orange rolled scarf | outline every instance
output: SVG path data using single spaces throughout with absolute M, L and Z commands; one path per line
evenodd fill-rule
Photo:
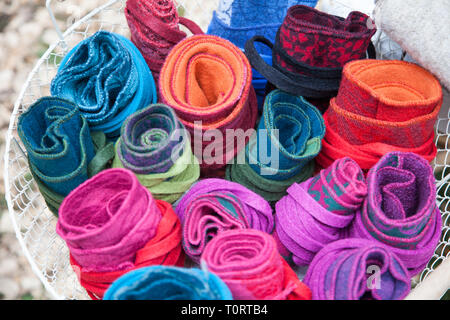
M 195 35 L 180 42 L 172 49 L 165 62 L 161 71 L 159 82 L 161 100 L 173 108 L 183 124 L 193 136 L 192 141 L 194 153 L 200 161 L 203 175 L 209 175 L 210 171 L 222 168 L 244 147 L 248 140 L 226 139 L 226 129 L 242 129 L 245 133 L 247 129 L 254 128 L 257 115 L 257 102 L 255 93 L 251 84 L 252 74 L 251 67 L 246 57 L 240 49 L 227 40 L 212 35 Z M 216 133 L 222 134 L 223 140 L 217 140 Z M 193 123 L 201 120 L 201 127 Z
M 437 151 L 434 142 L 434 127 L 442 102 L 442 89 L 437 79 L 429 72 L 416 64 L 400 61 L 364 60 L 357 60 L 346 64 L 343 71 L 343 76 L 337 97 L 330 100 L 330 106 L 324 115 L 324 119 L 327 130 L 322 145 L 322 151 L 315 160 L 320 166 L 326 168 L 335 160 L 346 156 L 350 157 L 358 163 L 363 170 L 367 172 L 385 154 L 392 151 L 414 152 L 429 161 L 433 161 Z

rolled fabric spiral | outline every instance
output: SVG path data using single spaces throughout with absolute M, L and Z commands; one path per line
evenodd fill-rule
M 177 200 L 199 178 L 200 172 L 198 161 L 192 153 L 190 142 L 184 127 L 178 119 L 173 109 L 163 104 L 154 104 L 129 116 L 124 123 L 121 129 L 121 135 L 116 144 L 116 156 L 113 162 L 113 167 L 124 167 L 134 172 L 140 181 L 152 194 L 155 199 L 160 199 L 172 203 Z
M 336 161 L 329 167 L 323 170 L 316 176 L 300 184 L 295 183 L 287 190 L 289 194 L 276 203 L 275 225 L 276 229 L 274 236 L 277 241 L 280 253 L 293 261 L 298 266 L 308 265 L 312 260 L 317 252 L 329 243 L 342 239 L 347 227 L 351 224 L 360 209 L 367 194 L 367 188 L 363 173 L 357 164 L 349 158 L 343 158 Z
M 408 152 L 390 152 L 381 158 L 379 162 L 369 171 L 367 179 L 368 187 L 368 195 L 361 210 L 357 215 L 349 230 L 349 236 L 374 240 L 388 246 L 403 262 L 408 269 L 411 276 L 418 274 L 424 268 L 434 252 L 441 236 L 442 224 L 441 215 L 436 203 L 436 187 L 432 168 L 426 160 L 416 154 Z
M 127 273 L 115 281 L 106 292 L 103 300 L 232 300 L 233 298 L 228 288 L 220 278 L 212 273 L 195 268 L 190 269 L 164 266 L 152 266 L 135 270 Z
M 131 171 L 124 169 L 109 169 L 101 172 L 78 187 L 65 198 L 60 208 L 60 214 L 55 231 L 67 242 L 71 257 L 71 264 L 80 276 L 81 283 L 93 298 L 100 298 L 109 284 L 126 271 L 139 267 L 154 264 L 170 264 L 183 265 L 184 257 L 181 247 L 181 225 L 170 204 L 160 200 L 154 200 L 150 192 L 140 184 L 136 177 Z
M 308 269 L 304 282 L 311 288 L 313 300 L 400 300 L 406 297 L 410 290 L 411 282 L 408 272 L 401 259 L 386 247 L 375 242 L 363 239 L 355 239 L 351 238 L 331 243 L 324 247 L 315 257 Z
M 229 288 L 235 300 L 311 300 L 311 290 L 300 281 L 295 273 L 278 253 L 276 244 L 272 236 L 259 230 L 243 229 L 237 229 L 222 232 L 213 238 L 206 246 L 201 258 L 206 263 L 208 270 L 220 277 Z
M 368 16 L 360 12 L 355 11 L 350 13 L 346 19 L 324 13 L 318 10 L 302 5 L 296 5 L 289 8 L 285 18 L 276 35 L 274 44 L 264 36 L 257 35 L 248 40 L 245 45 L 245 53 L 253 67 L 277 88 L 295 95 L 311 98 L 329 98 L 335 95 L 338 89 L 344 64 L 350 61 L 365 58 L 367 49 L 373 58 L 376 53 L 370 39 L 376 31 L 375 27 L 369 27 Z M 272 50 L 273 67 L 264 62 L 255 47 L 255 43 L 263 44 Z
M 263 36 L 273 42 L 278 29 L 281 25 L 288 9 L 290 6 L 301 4 L 315 7 L 318 0 L 283 0 L 279 1 L 263 0 L 256 1 L 252 0 L 220 0 L 217 10 L 213 11 L 213 15 L 208 28 L 207 34 L 215 35 L 228 40 L 243 50 L 247 40 L 257 35 Z M 256 92 L 258 100 L 258 107 L 262 110 L 266 88 L 267 80 L 260 74 L 256 70 L 252 70 L 253 76 L 252 84 Z M 257 43 L 256 47 L 261 56 L 267 64 L 272 65 L 272 53 L 270 49 Z
M 112 159 L 113 145 L 106 142 L 104 135 L 98 132 L 91 135 L 87 122 L 76 105 L 67 100 L 54 97 L 44 97 L 39 99 L 34 103 L 19 117 L 17 127 L 18 133 L 26 149 L 30 170 L 50 210 L 56 215 L 63 200 L 70 192 L 93 175 L 106 168 L 110 159 Z
M 341 84 L 338 95 L 330 101 L 330 107 L 324 115 L 325 124 L 327 129 L 323 143 L 323 148 L 316 161 L 321 167 L 326 167 L 335 160 L 344 156 L 348 156 L 355 160 L 363 170 L 367 171 L 378 162 L 381 157 L 387 153 L 393 151 L 414 152 L 429 161 L 433 160 L 436 155 L 436 147 L 434 143 L 434 125 L 437 119 L 442 103 L 442 89 L 438 81 L 431 73 L 417 65 L 403 61 L 368 60 L 353 61 L 345 65 Z
M 60 65 L 57 73 L 51 84 L 51 95 L 73 101 L 79 108 L 81 112 L 88 122 L 90 129 L 104 132 L 110 139 L 115 139 L 119 136 L 122 123 L 129 115 L 151 103 L 155 103 L 157 98 L 156 87 L 152 75 L 141 54 L 131 41 L 120 35 L 105 31 L 99 31 L 78 44 L 65 56 Z
M 176 4 L 174 1 L 170 0 L 161 1 L 157 0 L 127 0 L 124 12 L 131 34 L 131 40 L 143 55 L 147 64 L 156 80 L 158 80 L 160 71 L 165 60 L 168 54 L 175 44 L 186 38 L 187 34 L 180 29 L 179 25 L 185 26 L 188 30 L 194 34 L 203 34 L 201 28 L 192 21 L 178 15 Z
M 312 166 L 307 164 L 320 152 L 322 139 L 325 133 L 325 128 L 321 114 L 317 109 L 301 97 L 295 96 L 279 90 L 274 90 L 266 96 L 262 118 L 259 123 L 257 134 L 253 136 L 250 142 L 245 149 L 245 163 L 241 165 L 239 157 L 228 167 L 227 179 L 243 184 L 264 197 L 269 201 L 278 200 L 285 194 L 285 190 L 293 183 L 304 181 L 312 175 Z M 272 181 L 275 181 L 284 188 L 275 194 L 271 194 L 273 190 Z M 247 166 L 251 168 L 259 177 L 250 180 Z M 258 192 L 262 189 L 262 193 Z
M 203 251 L 207 243 L 218 234 L 226 230 L 251 228 L 270 233 L 273 231 L 274 225 L 272 210 L 268 202 L 258 195 L 239 184 L 220 179 L 212 179 L 199 180 L 181 199 L 174 210 L 180 219 L 183 231 L 183 247 L 186 253 L 193 261 L 198 262 Z
M 162 102 L 173 108 L 183 124 L 193 137 L 192 141 L 194 153 L 200 161 L 203 174 L 212 170 L 214 174 L 219 168 L 224 168 L 227 162 L 233 158 L 244 146 L 248 139 L 240 139 L 237 133 L 231 140 L 227 135 L 227 129 L 244 132 L 254 128 L 257 115 L 257 103 L 254 90 L 251 85 L 252 74 L 250 64 L 241 50 L 228 41 L 215 36 L 207 35 L 195 35 L 180 42 L 172 49 L 165 62 L 160 75 L 160 92 Z

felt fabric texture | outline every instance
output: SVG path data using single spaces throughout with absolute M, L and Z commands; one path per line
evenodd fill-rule
M 258 195 L 242 186 L 236 183 L 221 179 L 216 179 L 213 178 L 201 180 L 193 185 L 189 191 L 181 198 L 176 207 L 175 211 L 179 218 L 182 224 L 183 234 L 182 244 L 186 253 L 193 261 L 198 262 L 208 242 L 218 234 L 226 230 L 241 229 L 255 229 L 269 233 L 273 232 L 274 224 L 272 210 L 268 202 Z
M 374 17 L 377 24 L 387 35 L 399 44 L 416 61 L 422 66 L 433 73 L 441 82 L 446 88 L 450 89 L 450 43 L 449 39 L 450 29 L 450 10 L 448 10 L 450 3 L 448 0 L 439 1 L 413 0 L 398 1 L 392 0 L 377 0 L 374 12 Z
M 286 16 L 277 33 L 274 44 L 268 39 L 259 35 L 253 37 L 245 43 L 245 52 L 252 66 L 277 88 L 292 94 L 312 98 L 328 98 L 334 96 L 338 89 L 343 65 L 350 61 L 365 58 L 368 48 L 373 56 L 374 50 L 370 40 L 377 29 L 368 27 L 368 16 L 362 13 L 354 11 L 345 19 L 324 13 L 307 6 L 297 5 L 289 8 Z M 261 43 L 268 47 L 272 50 L 272 67 L 266 64 L 260 56 L 255 47 L 255 43 Z
M 234 300 L 229 290 L 222 280 L 213 273 L 194 268 L 190 269 L 164 266 L 152 266 L 135 270 L 128 273 L 118 279 L 113 283 L 106 293 L 103 300 Z
M 180 29 L 180 25 L 185 27 L 194 34 L 203 34 L 201 28 L 192 21 L 178 15 L 176 4 L 173 0 L 162 1 L 156 0 L 127 0 L 124 12 L 131 34 L 131 40 L 142 54 L 156 81 L 158 81 L 160 71 L 165 60 L 168 54 L 175 44 L 187 37 L 186 33 Z
M 184 127 L 178 119 L 173 109 L 163 104 L 153 104 L 129 116 L 122 126 L 120 139 L 116 142 L 116 156 L 113 162 L 113 167 L 124 167 L 134 172 L 140 181 L 152 194 L 155 199 L 160 199 L 172 203 L 178 199 L 200 177 L 200 171 L 198 161 L 192 153 L 190 142 Z
M 316 159 L 317 163 L 322 167 L 328 167 L 334 160 L 344 156 L 348 156 L 355 160 L 363 170 L 368 171 L 385 154 L 391 151 L 415 152 L 430 161 L 436 156 L 436 147 L 434 143 L 434 127 L 442 102 L 442 89 L 436 78 L 426 70 L 414 64 L 402 61 L 367 60 L 351 61 L 344 66 L 343 77 L 337 98 L 331 99 L 330 106 L 324 115 L 325 124 L 327 129 L 323 143 L 322 151 Z
M 241 50 L 228 41 L 215 36 L 207 35 L 195 35 L 180 42 L 170 52 L 161 71 L 160 78 L 160 92 L 162 102 L 173 108 L 180 120 L 191 134 L 194 153 L 200 161 L 202 172 L 213 171 L 213 175 L 217 169 L 222 168 L 243 148 L 248 139 L 239 139 L 235 136 L 231 139 L 227 139 L 226 129 L 242 129 L 244 132 L 254 127 L 257 115 L 257 104 L 255 92 L 251 85 L 252 74 L 250 64 Z M 221 139 L 216 138 L 216 133 L 220 133 Z
M 311 288 L 313 300 L 400 300 L 406 297 L 410 290 L 410 280 L 408 272 L 400 259 L 387 247 L 365 239 L 346 239 L 331 243 L 324 247 L 315 257 L 308 269 L 304 282 Z M 375 272 L 379 272 L 378 276 Z
M 412 152 L 390 152 L 383 157 L 369 172 L 367 177 L 368 195 L 362 207 L 350 229 L 349 236 L 373 239 L 390 247 L 393 252 L 402 260 L 412 276 L 416 275 L 424 268 L 436 249 L 441 234 L 442 224 L 441 214 L 436 204 L 436 187 L 432 168 L 426 160 Z
M 368 187 L 368 195 L 362 207 L 350 229 L 349 236 L 373 239 L 390 247 L 393 252 L 400 258 L 413 276 L 421 271 L 432 256 L 440 239 L 442 224 L 440 212 L 436 204 L 436 190 L 433 169 L 425 159 L 413 153 L 401 152 L 390 152 L 380 159 L 378 163 L 369 171 L 367 179 Z
M 322 139 L 325 133 L 325 128 L 322 116 L 318 110 L 303 98 L 289 94 L 277 89 L 268 94 L 265 99 L 263 113 L 259 123 L 258 130 L 255 135 L 251 137 L 250 142 L 245 148 L 245 155 L 239 155 L 229 167 L 225 178 L 245 185 L 259 194 L 269 201 L 279 200 L 285 193 L 286 189 L 293 183 L 303 181 L 310 177 L 312 172 L 311 160 L 320 152 Z M 256 174 L 246 173 L 248 169 L 253 170 Z M 280 188 L 275 190 L 272 181 Z
M 367 194 L 367 188 L 363 173 L 358 164 L 349 158 L 343 158 L 336 161 L 329 167 L 323 170 L 316 176 L 300 184 L 295 183 L 287 190 L 289 194 L 276 203 L 275 225 L 276 225 L 275 235 L 280 253 L 297 265 L 302 266 L 308 265 L 318 251 L 328 244 L 343 238 L 343 232 L 352 222 L 356 214 L 360 209 Z
M 18 133 L 26 149 L 30 170 L 50 210 L 56 215 L 59 207 L 65 196 L 79 185 L 106 167 L 112 155 L 112 144 L 108 144 L 101 133 L 95 133 L 91 135 L 87 121 L 81 114 L 77 106 L 70 101 L 54 97 L 44 97 L 39 99 L 34 103 L 19 117 L 17 127 Z
M 57 74 L 51 83 L 51 95 L 73 101 L 79 108 L 88 123 L 91 130 L 102 131 L 111 139 L 116 139 L 120 133 L 120 127 L 127 116 L 151 103 L 155 103 L 157 98 L 156 87 L 151 73 L 138 49 L 127 39 L 121 35 L 105 31 L 99 31 L 79 43 L 64 57 L 59 67 Z
M 299 280 L 294 272 L 280 255 L 277 250 L 276 244 L 272 236 L 259 230 L 243 229 L 223 231 L 212 239 L 207 245 L 200 259 L 206 263 L 208 270 L 220 277 L 229 288 L 235 300 L 311 300 L 311 290 Z
M 102 171 L 73 190 L 64 200 L 60 208 L 56 231 L 66 242 L 74 259 L 86 271 L 104 272 L 122 270 L 132 267 L 134 263 L 136 252 L 155 236 L 162 216 L 156 202 L 149 191 L 141 185 L 134 174 L 130 170 L 114 168 Z
M 79 280 L 81 284 L 86 290 L 90 297 L 95 300 L 102 299 L 106 291 L 114 281 L 124 274 L 137 269 L 152 265 L 178 266 L 183 268 L 184 264 L 185 256 L 181 246 L 181 225 L 179 220 L 169 203 L 157 200 L 156 203 L 162 217 L 157 227 L 155 236 L 146 243 L 144 247 L 136 251 L 135 258 L 132 266 L 123 270 L 104 272 L 87 271 L 81 266 L 77 262 L 71 255 L 70 262 L 73 268 L 79 275 Z

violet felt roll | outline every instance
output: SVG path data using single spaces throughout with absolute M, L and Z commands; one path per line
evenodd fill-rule
M 350 238 L 331 243 L 318 252 L 309 267 L 304 279 L 305 284 L 309 286 L 312 292 L 313 300 L 360 300 L 364 299 L 387 300 L 396 300 L 403 299 L 410 292 L 410 280 L 408 272 L 401 259 L 394 254 L 389 248 L 374 241 L 363 239 Z

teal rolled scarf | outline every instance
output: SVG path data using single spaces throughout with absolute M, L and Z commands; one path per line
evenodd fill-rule
M 137 269 L 127 273 L 116 280 L 109 288 L 106 292 L 103 300 L 232 300 L 233 298 L 230 291 L 223 281 L 213 273 L 195 268 L 189 269 L 185 268 L 162 266 L 151 266 Z
M 259 124 L 257 133 L 253 135 L 245 150 L 245 157 L 241 153 L 227 169 L 226 179 L 240 183 L 262 196 L 269 201 L 276 201 L 286 194 L 286 189 L 295 182 L 302 182 L 312 176 L 314 165 L 311 160 L 321 151 L 321 142 L 325 133 L 325 127 L 322 116 L 316 108 L 301 97 L 292 95 L 277 89 L 268 94 L 265 101 L 263 114 Z
M 74 189 L 89 178 L 107 167 L 114 154 L 114 149 L 112 143 L 107 143 L 105 136 L 100 132 L 90 132 L 88 124 L 76 105 L 69 101 L 54 97 L 43 97 L 30 106 L 28 110 L 21 114 L 18 121 L 18 133 L 26 149 L 30 170 L 50 210 L 57 216 L 59 206 L 64 198 Z
M 116 156 L 113 163 L 113 167 L 124 167 L 134 172 L 140 181 L 152 194 L 155 198 L 173 203 L 200 177 L 200 169 L 197 159 L 192 153 L 188 134 L 184 126 L 177 117 L 173 109 L 163 104 L 153 104 L 129 116 L 124 123 L 121 129 L 121 135 L 116 144 Z
M 122 124 L 129 115 L 151 103 L 155 103 L 157 98 L 155 82 L 149 69 L 142 55 L 131 41 L 120 35 L 105 31 L 99 31 L 82 41 L 71 50 L 64 58 L 59 66 L 57 74 L 51 84 L 51 95 L 70 100 L 77 104 L 81 112 L 87 120 L 91 130 L 102 131 L 111 139 L 117 139 Z

